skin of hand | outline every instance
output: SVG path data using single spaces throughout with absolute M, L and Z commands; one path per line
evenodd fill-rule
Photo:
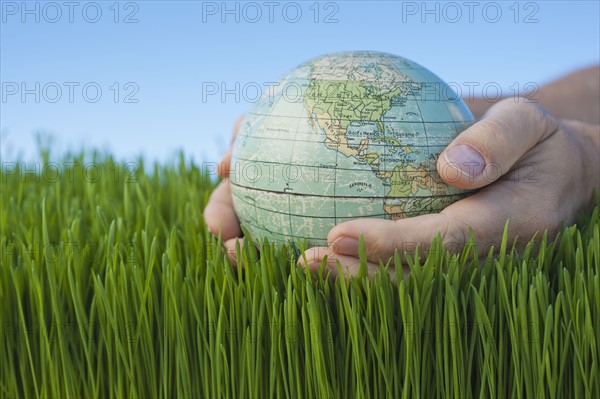
M 338 261 L 350 275 L 358 272 L 358 237 L 363 236 L 370 275 L 376 269 L 380 261 L 387 262 L 396 252 L 413 251 L 416 245 L 424 252 L 432 238 L 439 232 L 446 247 L 459 249 L 468 241 L 469 227 L 474 230 L 479 254 L 484 256 L 491 245 L 498 246 L 506 223 L 509 219 L 509 242 L 518 236 L 527 240 L 535 234 L 547 229 L 550 236 L 555 235 L 562 223 L 572 223 L 577 212 L 592 207 L 592 191 L 600 187 L 600 125 L 552 117 L 540 106 L 521 97 L 503 100 L 491 106 L 479 121 L 459 135 L 440 155 L 437 166 L 440 176 L 449 184 L 466 189 L 481 189 L 475 193 L 449 206 L 439 213 L 392 221 L 379 219 L 359 219 L 336 225 L 328 235 L 329 246 L 307 249 L 299 262 L 315 271 L 325 261 L 335 274 Z M 232 205 L 230 187 L 227 179 L 231 149 L 222 160 L 219 172 L 223 180 L 213 193 L 203 215 L 210 231 L 216 235 L 220 232 L 231 257 L 235 262 L 235 241 L 242 233 Z M 234 138 L 241 122 L 240 118 L 234 131 Z

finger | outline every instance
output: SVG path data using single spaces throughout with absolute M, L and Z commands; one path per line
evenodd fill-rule
M 219 176 L 223 179 L 228 178 L 230 171 L 231 158 L 232 154 L 232 150 L 233 149 L 229 148 L 220 161 L 217 169 L 218 169 Z
M 444 236 L 454 233 L 450 229 L 452 223 L 450 218 L 444 214 L 438 213 L 394 221 L 379 219 L 359 219 L 339 224 L 332 229 L 328 236 L 328 242 L 335 253 L 354 257 L 358 257 L 358 238 L 362 235 L 365 245 L 366 256 L 369 262 L 375 263 L 381 261 L 386 262 L 392 258 L 396 250 L 402 255 L 406 252 L 413 253 L 418 246 L 422 250 L 427 250 L 431 241 L 439 231 Z M 452 239 L 452 241 L 464 241 L 461 236 Z
M 244 238 L 237 237 L 228 240 L 224 242 L 224 248 L 227 254 L 229 259 L 233 266 L 244 268 L 244 263 L 250 263 L 254 265 L 260 261 L 260 253 L 258 245 L 254 244 L 254 250 L 246 251 L 244 249 L 244 245 L 246 245 Z M 240 251 L 237 251 L 238 242 Z M 246 259 L 241 255 L 245 253 Z
M 473 229 L 475 235 L 477 252 L 480 256 L 485 255 L 491 246 L 498 248 L 502 237 L 506 221 L 514 215 L 521 215 L 510 220 L 508 235 L 509 241 L 513 240 L 517 231 L 520 236 L 528 238 L 535 234 L 545 211 L 543 207 L 532 211 L 530 201 L 525 201 L 516 194 L 517 187 L 509 181 L 500 181 L 490 188 L 486 188 L 449 206 L 439 213 L 419 216 L 395 221 L 376 219 L 358 219 L 337 225 L 329 232 L 328 241 L 335 253 L 358 257 L 358 236 L 363 235 L 367 259 L 371 262 L 387 261 L 393 257 L 396 249 L 402 256 L 405 252 L 414 253 L 417 246 L 422 254 L 428 251 L 432 240 L 439 233 L 446 249 L 457 252 L 466 244 L 469 238 L 469 227 Z
M 227 253 L 229 259 L 233 265 L 237 266 L 237 254 L 236 245 L 238 241 L 240 245 L 240 249 L 243 248 L 243 238 L 240 238 L 236 237 L 225 241 L 224 246 Z
M 204 211 L 204 218 L 210 232 L 215 235 L 221 234 L 223 240 L 228 240 L 235 237 L 241 236 L 241 230 L 239 222 L 234 210 L 229 180 L 227 179 L 220 183 L 211 195 Z
M 325 259 L 326 265 L 330 270 L 332 279 L 338 275 L 338 261 L 346 277 L 357 275 L 359 271 L 360 261 L 357 257 L 339 254 L 333 251 L 331 247 L 314 247 L 305 251 L 298 261 L 300 267 L 306 267 L 313 272 L 317 272 L 322 265 Z M 370 279 L 379 268 L 379 263 L 371 262 L 367 262 L 367 272 Z M 392 279 L 394 276 L 395 270 L 393 265 L 389 265 L 388 272 Z
M 485 114 L 483 119 L 461 133 L 442 153 L 438 159 L 437 168 L 440 175 L 446 182 L 460 188 L 471 189 L 483 187 L 495 181 L 508 172 L 520 158 L 538 143 L 546 139 L 559 128 L 556 120 L 548 115 L 542 108 L 534 104 L 526 103 L 520 98 L 518 103 L 513 99 L 506 99 L 496 104 Z
M 229 147 L 227 151 L 224 155 L 219 164 L 218 170 L 220 178 L 226 178 L 229 176 L 231 159 L 232 151 L 232 147 L 235 140 L 242 125 L 244 118 L 244 114 L 238 117 L 235 123 Z

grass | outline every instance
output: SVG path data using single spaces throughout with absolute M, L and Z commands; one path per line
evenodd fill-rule
M 214 185 L 198 167 L 181 161 L 171 166 L 119 165 L 108 155 L 67 155 L 62 163 L 52 164 L 46 151 L 38 175 L 24 172 L 20 165 L 4 166 L 1 177 L 0 242 L 0 397 L 339 397 L 509 397 L 513 398 L 600 397 L 600 222 L 598 208 L 579 226 L 567 227 L 555 241 L 544 238 L 537 249 L 532 243 L 519 255 L 506 240 L 481 263 L 475 255 L 473 241 L 458 254 L 445 252 L 437 239 L 427 257 L 409 257 L 410 275 L 399 272 L 390 278 L 384 266 L 370 280 L 363 271 L 356 279 L 328 278 L 325 269 L 314 275 L 296 266 L 296 255 L 290 247 L 260 243 L 260 259 L 252 246 L 246 246 L 239 257 L 244 269 L 231 267 L 221 243 L 206 231 L 201 212 Z

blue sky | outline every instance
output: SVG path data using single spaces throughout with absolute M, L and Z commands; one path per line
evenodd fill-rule
M 252 107 L 256 88 L 272 82 L 297 65 L 313 57 L 330 52 L 352 50 L 378 50 L 400 55 L 422 64 L 447 81 L 480 94 L 483 87 L 500 88 L 506 96 L 529 83 L 539 85 L 572 70 L 600 62 L 600 10 L 598 1 L 474 2 L 350 1 L 309 1 L 205 2 L 200 1 L 70 2 L 1 1 L 0 78 L 2 85 L 0 135 L 2 160 L 35 159 L 35 132 L 53 135 L 56 153 L 83 148 L 108 148 L 121 160 L 133 160 L 140 154 L 152 160 L 168 161 L 179 148 L 197 162 L 217 160 L 226 147 L 235 118 Z M 218 94 L 206 91 L 218 87 Z M 222 98 L 221 88 L 229 91 Z

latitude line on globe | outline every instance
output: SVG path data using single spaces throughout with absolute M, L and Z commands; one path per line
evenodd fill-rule
M 318 166 L 321 165 L 330 165 L 332 164 L 320 164 L 318 165 L 314 164 L 313 165 L 296 163 L 292 164 L 288 164 L 280 162 L 274 161 L 268 161 L 262 160 L 258 161 L 251 159 L 238 157 L 237 160 L 245 161 L 246 162 L 256 164 L 265 164 L 283 166 L 288 166 L 292 165 L 296 167 L 316 168 L 321 169 L 327 169 L 322 166 Z M 356 172 L 372 173 L 372 171 L 367 169 L 361 170 L 357 170 L 353 168 L 339 167 L 338 170 L 346 170 Z M 436 169 L 427 169 L 428 172 L 432 172 L 436 171 Z M 421 148 L 425 146 L 412 146 L 411 147 Z
M 309 218 L 316 219 L 334 219 L 334 216 L 316 216 L 311 215 L 301 214 L 292 213 L 291 215 L 297 217 Z M 254 202 L 253 204 L 252 204 L 254 208 L 279 214 L 288 215 L 288 213 L 269 208 L 261 207 L 263 206 L 257 206 Z M 388 213 L 376 213 L 368 215 L 370 217 L 386 217 Z M 418 214 L 422 209 L 405 212 L 409 215 L 414 214 Z M 351 220 L 356 219 L 352 216 L 348 216 L 346 217 L 342 216 L 339 218 L 347 220 Z M 250 202 L 246 201 L 242 198 L 240 196 L 236 196 L 239 200 L 247 204 L 250 204 Z M 371 198 L 369 197 L 362 197 L 365 198 Z
M 268 117 L 274 119 L 301 119 L 304 117 L 289 116 L 273 115 L 260 113 L 256 113 L 248 112 L 247 115 L 252 115 L 264 117 Z M 382 119 L 382 121 L 393 123 L 395 122 L 401 124 L 413 124 L 411 123 L 418 124 L 423 123 L 422 119 L 418 121 L 398 121 L 394 119 L 388 120 Z M 445 124 L 459 122 L 465 123 L 470 121 L 466 120 L 463 120 L 461 121 L 427 121 L 427 123 L 434 124 Z M 352 119 L 340 117 L 338 120 L 343 121 L 352 121 Z M 438 101 L 429 101 L 421 101 L 422 103 L 431 102 L 440 102 Z M 255 137 L 259 136 L 245 135 L 243 136 Z
M 251 138 L 256 140 L 281 141 L 286 141 L 291 142 L 295 140 L 291 139 L 277 138 L 267 137 L 261 137 L 250 135 L 246 135 L 242 134 L 237 136 L 242 137 L 246 137 Z M 322 140 L 308 140 L 298 139 L 297 142 L 312 143 L 322 143 Z M 422 148 L 426 146 L 424 145 L 414 144 L 411 144 L 411 147 Z M 385 145 L 383 144 L 375 144 L 373 146 L 378 147 L 382 147 Z M 418 122 L 420 124 L 424 122 Z M 429 123 L 433 123 L 431 122 L 426 122 Z M 389 121 L 386 123 L 390 123 Z
M 288 194 L 296 196 L 313 197 L 326 198 L 330 198 L 331 196 L 319 194 L 314 194 L 294 192 L 289 192 L 273 190 L 268 190 L 254 187 L 244 186 L 230 181 L 230 184 L 247 190 L 257 191 L 269 193 Z M 416 196 L 416 198 L 442 198 L 446 197 L 459 196 L 464 197 L 464 194 L 431 194 L 433 195 L 421 196 Z M 341 195 L 337 198 L 350 199 L 378 199 L 383 197 L 377 196 L 359 196 L 345 195 Z M 398 198 L 415 198 L 415 196 L 410 197 L 395 197 Z

